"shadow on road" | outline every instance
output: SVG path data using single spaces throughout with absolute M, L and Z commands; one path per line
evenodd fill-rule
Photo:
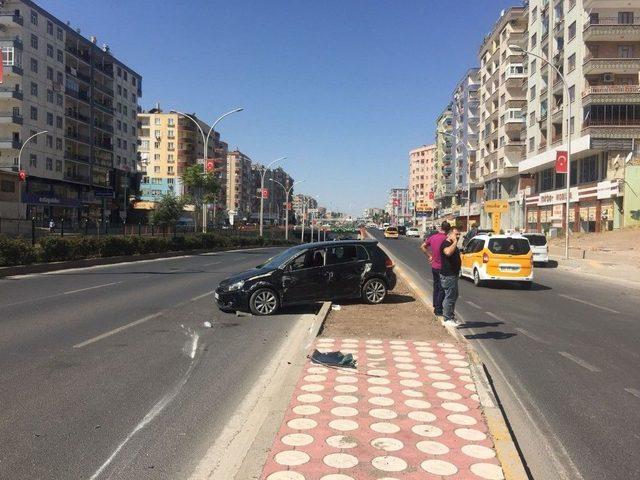
M 510 338 L 518 335 L 514 333 L 509 333 L 497 331 L 490 331 L 492 332 L 487 332 L 465 335 L 463 336 L 469 340 L 473 340 L 477 339 L 478 340 L 487 339 L 502 340 Z
M 477 328 L 496 327 L 505 323 L 500 321 L 496 322 L 488 322 L 474 321 L 472 322 L 468 322 L 463 324 L 458 327 L 458 329 L 468 329 Z
M 497 290 L 523 290 L 522 285 L 517 282 L 491 282 L 486 284 L 486 288 Z M 534 282 L 531 286 L 530 291 L 544 291 L 551 290 L 551 287 L 541 284 Z

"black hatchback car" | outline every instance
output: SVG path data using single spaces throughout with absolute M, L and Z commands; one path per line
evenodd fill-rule
M 380 248 L 375 241 L 341 241 L 310 243 L 290 248 L 251 270 L 240 273 L 222 281 L 215 291 L 215 300 L 221 311 L 250 311 L 256 315 L 271 315 L 284 305 L 303 304 L 345 298 L 360 298 L 367 303 L 378 304 L 384 301 L 388 291 L 395 287 L 396 277 L 393 271 L 394 264 Z

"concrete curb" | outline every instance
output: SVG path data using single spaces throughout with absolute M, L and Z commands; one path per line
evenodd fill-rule
M 494 441 L 496 452 L 503 469 L 505 480 L 528 480 L 529 478 L 502 411 L 499 407 L 494 390 L 491 386 L 485 367 L 471 343 L 455 328 L 440 321 L 444 328 L 458 341 L 466 345 L 471 366 L 472 374 L 488 428 Z M 430 300 L 430 294 L 415 282 L 411 274 L 401 267 L 398 259 L 383 245 L 379 243 L 380 248 L 393 260 L 397 274 L 402 277 L 420 300 L 432 311 L 433 306 Z M 370 237 L 374 238 L 367 232 Z
M 5 267 L 0 267 L 0 278 L 10 276 L 14 276 L 49 272 L 75 268 L 83 268 L 95 266 L 107 265 L 165 258 L 170 258 L 188 255 L 195 255 L 212 252 L 222 252 L 232 250 L 250 250 L 255 249 L 270 248 L 270 245 L 262 246 L 218 248 L 191 250 L 170 252 L 108 257 L 93 258 L 67 261 Z
M 280 426 L 301 371 L 306 361 L 306 357 L 330 310 L 331 302 L 324 302 L 317 315 L 302 315 L 301 319 L 287 337 L 287 341 L 283 342 L 252 388 L 229 419 L 223 430 L 189 477 L 190 480 L 229 480 L 234 479 L 243 480 L 259 478 L 276 434 Z

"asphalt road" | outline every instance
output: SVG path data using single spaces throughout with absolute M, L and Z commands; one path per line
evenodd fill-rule
M 487 366 L 533 478 L 543 480 L 555 479 L 626 480 L 640 476 L 640 296 L 637 289 L 611 284 L 553 268 L 535 268 L 533 289 L 527 292 L 514 285 L 478 288 L 465 279 L 460 281 L 460 296 L 456 310 L 467 323 L 459 328 L 473 344 Z M 431 292 L 432 282 L 430 269 L 416 239 L 385 240 L 380 231 L 371 231 Z
M 302 313 L 311 313 L 314 307 L 268 318 L 242 317 L 220 313 L 212 302 L 211 292 L 220 280 L 235 272 L 255 266 L 277 250 L 265 249 L 211 254 L 58 272 L 0 280 L 0 479 L 185 479 L 206 452 L 260 372 L 267 359 L 279 346 Z M 206 319 L 214 323 L 212 329 L 202 326 Z

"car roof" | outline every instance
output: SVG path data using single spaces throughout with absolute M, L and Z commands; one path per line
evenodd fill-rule
M 328 241 L 308 243 L 303 244 L 292 247 L 292 249 L 303 250 L 311 248 L 318 248 L 331 246 L 348 245 L 354 245 L 352 244 L 367 246 L 378 245 L 378 240 L 339 240 L 337 241 Z
M 474 240 L 477 239 L 485 240 L 490 239 L 496 239 L 517 238 L 523 238 L 522 234 L 516 234 L 512 235 L 504 234 L 481 234 L 473 237 Z

